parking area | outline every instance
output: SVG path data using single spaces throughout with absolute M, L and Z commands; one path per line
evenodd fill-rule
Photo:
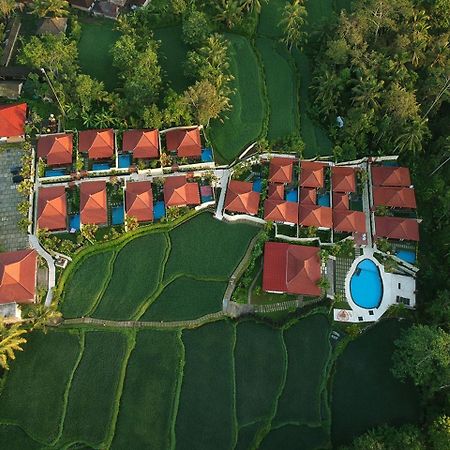
M 26 248 L 28 247 L 28 238 L 27 234 L 19 230 L 17 224 L 21 217 L 17 209 L 17 204 L 22 201 L 22 196 L 17 190 L 17 185 L 13 183 L 12 179 L 11 168 L 20 166 L 20 160 L 22 153 L 20 144 L 15 147 L 7 145 L 7 148 L 0 146 L 0 240 L 0 251 L 11 251 Z

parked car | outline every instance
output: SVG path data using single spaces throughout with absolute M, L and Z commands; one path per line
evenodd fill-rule
M 18 175 L 21 171 L 22 170 L 22 166 L 13 166 L 15 167 L 11 167 L 10 172 L 10 173 L 14 175 Z
M 13 175 L 12 179 L 13 183 L 17 184 L 21 183 L 24 179 L 21 175 L 15 174 L 17 175 Z

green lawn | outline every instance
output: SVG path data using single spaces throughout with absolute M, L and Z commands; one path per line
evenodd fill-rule
M 111 250 L 106 250 L 100 252 L 88 255 L 80 264 L 70 276 L 65 286 L 61 310 L 65 318 L 78 317 L 88 315 L 109 279 L 110 265 L 115 253 Z
M 282 14 L 284 6 L 287 2 L 284 0 L 271 0 L 268 2 L 263 4 L 260 15 L 258 28 L 256 33 L 261 36 L 266 36 L 275 40 L 279 40 L 283 35 L 283 29 L 279 25 L 282 18 Z
M 19 426 L 13 425 L 0 425 L 0 448 L 10 450 L 40 450 L 43 446 L 35 441 L 24 432 Z
M 288 354 L 288 370 L 284 389 L 279 401 L 277 414 L 274 422 L 274 426 L 289 422 L 307 425 L 321 425 L 321 394 L 326 364 L 330 354 L 329 334 L 330 326 L 326 316 L 319 314 L 315 314 L 302 319 L 284 332 L 284 338 Z
M 133 450 L 153 448 L 158 449 L 171 448 L 171 431 L 174 415 L 175 394 L 179 373 L 183 371 L 180 366 L 182 354 L 181 344 L 176 333 L 163 331 L 149 331 L 140 331 L 137 337 L 136 346 L 130 358 L 127 370 L 114 440 L 111 449 L 125 449 L 130 445 Z
M 228 34 L 226 36 L 230 44 L 230 69 L 235 78 L 231 85 L 235 91 L 231 96 L 232 110 L 226 113 L 227 118 L 223 123 L 217 120 L 212 122 L 209 132 L 209 137 L 212 141 L 217 159 L 222 163 L 231 162 L 250 144 L 258 139 L 263 130 L 263 122 L 267 113 L 263 90 L 263 81 L 258 60 L 248 39 L 240 35 Z
M 143 321 L 171 321 L 195 319 L 210 313 L 219 312 L 222 308 L 222 300 L 227 286 L 227 282 L 201 281 L 185 277 L 180 277 L 169 284 L 139 319 Z
M 75 334 L 51 332 L 45 335 L 39 332 L 35 332 L 27 336 L 28 341 L 24 348 L 24 352 L 18 352 L 16 361 L 11 366 L 10 372 L 6 376 L 6 381 L 0 396 L 0 421 L 12 422 L 17 424 L 36 440 L 49 443 L 57 438 L 64 411 L 65 397 L 72 373 L 79 357 L 80 351 L 79 336 Z M 13 434 L 22 434 L 16 430 Z
M 79 56 L 79 61 L 82 72 L 90 75 L 100 81 L 104 81 L 106 89 L 112 90 L 118 86 L 117 70 L 112 65 L 112 57 L 110 51 L 120 34 L 114 30 L 114 21 L 106 19 L 92 18 L 86 18 L 80 21 L 82 30 L 81 37 L 78 44 Z
M 186 362 L 184 368 L 184 375 L 176 424 L 176 448 L 180 450 L 212 450 L 229 449 L 233 447 L 236 432 L 234 418 L 234 404 L 233 343 L 234 327 L 227 320 L 206 325 L 194 331 L 183 331 L 183 340 L 185 347 Z
M 125 245 L 119 252 L 115 260 L 111 279 L 92 317 L 116 320 L 124 320 L 133 318 L 140 306 L 157 290 L 162 271 L 162 266 L 161 262 L 167 249 L 166 233 L 151 233 L 141 237 L 137 237 Z
M 390 372 L 392 354 L 394 349 L 394 342 L 399 336 L 402 328 L 407 326 L 393 319 L 383 321 L 349 345 L 337 362 L 332 389 L 332 436 L 333 444 L 337 446 L 349 442 L 355 437 L 367 430 L 386 423 L 394 426 L 406 423 L 416 423 L 420 421 L 421 417 L 418 393 L 411 384 L 398 382 Z
M 288 53 L 284 45 L 280 44 L 276 41 L 265 37 L 259 37 L 256 41 L 256 46 L 261 56 L 263 64 L 264 70 L 270 109 L 268 132 L 268 140 L 273 141 L 294 134 L 300 134 L 300 125 L 298 108 L 297 89 L 297 74 L 294 64 L 289 62 L 288 57 Z
M 62 436 L 58 444 L 60 448 L 67 444 L 81 442 L 101 448 L 105 448 L 105 442 L 111 430 L 112 421 L 117 403 L 116 397 L 118 392 L 121 370 L 125 360 L 128 344 L 126 335 L 120 332 L 85 332 L 85 351 L 74 376 L 68 399 L 67 413 L 65 418 Z
M 176 26 L 156 29 L 154 32 L 155 38 L 161 42 L 158 54 L 159 61 L 164 73 L 164 79 L 168 84 L 169 87 L 173 88 L 176 92 L 181 93 L 191 84 L 189 79 L 184 76 L 184 65 L 186 61 L 186 56 L 188 49 L 187 45 L 183 42 L 181 25 Z

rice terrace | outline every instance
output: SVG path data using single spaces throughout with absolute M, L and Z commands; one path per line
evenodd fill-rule
M 450 334 L 449 285 L 450 256 L 448 252 L 450 158 L 449 0 L 31 0 L 23 4 L 0 0 L 0 431 L 0 450 L 222 450 L 450 450 Z

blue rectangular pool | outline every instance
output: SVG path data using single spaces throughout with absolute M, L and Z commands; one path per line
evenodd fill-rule
M 292 189 L 292 190 L 286 192 L 285 197 L 286 197 L 286 201 L 293 202 L 298 202 L 298 193 L 296 189 Z
M 121 206 L 116 206 L 112 207 L 112 225 L 120 225 L 124 223 L 124 212 L 123 205 L 119 205 Z
M 408 263 L 413 264 L 416 262 L 416 254 L 414 251 L 410 250 L 397 250 L 395 254 L 397 257 Z
M 56 177 L 65 176 L 66 174 L 66 173 L 65 169 L 49 169 L 45 170 L 45 177 Z
M 153 215 L 154 213 L 154 220 L 158 220 L 165 216 L 165 205 L 163 201 L 159 201 L 154 204 Z
M 110 169 L 110 165 L 107 163 L 94 163 L 92 167 L 92 170 L 95 171 L 101 171 L 108 170 Z
M 324 194 L 322 194 L 318 196 L 317 204 L 321 206 L 329 207 L 330 205 L 330 197 L 328 193 Z
M 74 229 L 78 231 L 80 228 L 80 215 L 78 214 L 73 215 L 69 216 L 69 229 Z
M 261 178 L 255 178 L 253 182 L 253 191 L 258 192 L 260 193 L 262 189 L 262 182 Z
M 129 154 L 120 154 L 118 157 L 118 167 L 121 168 L 129 168 L 131 165 L 132 160 L 132 156 Z
M 201 152 L 201 158 L 202 162 L 211 162 L 213 161 L 213 157 L 212 150 L 211 148 L 203 148 Z

